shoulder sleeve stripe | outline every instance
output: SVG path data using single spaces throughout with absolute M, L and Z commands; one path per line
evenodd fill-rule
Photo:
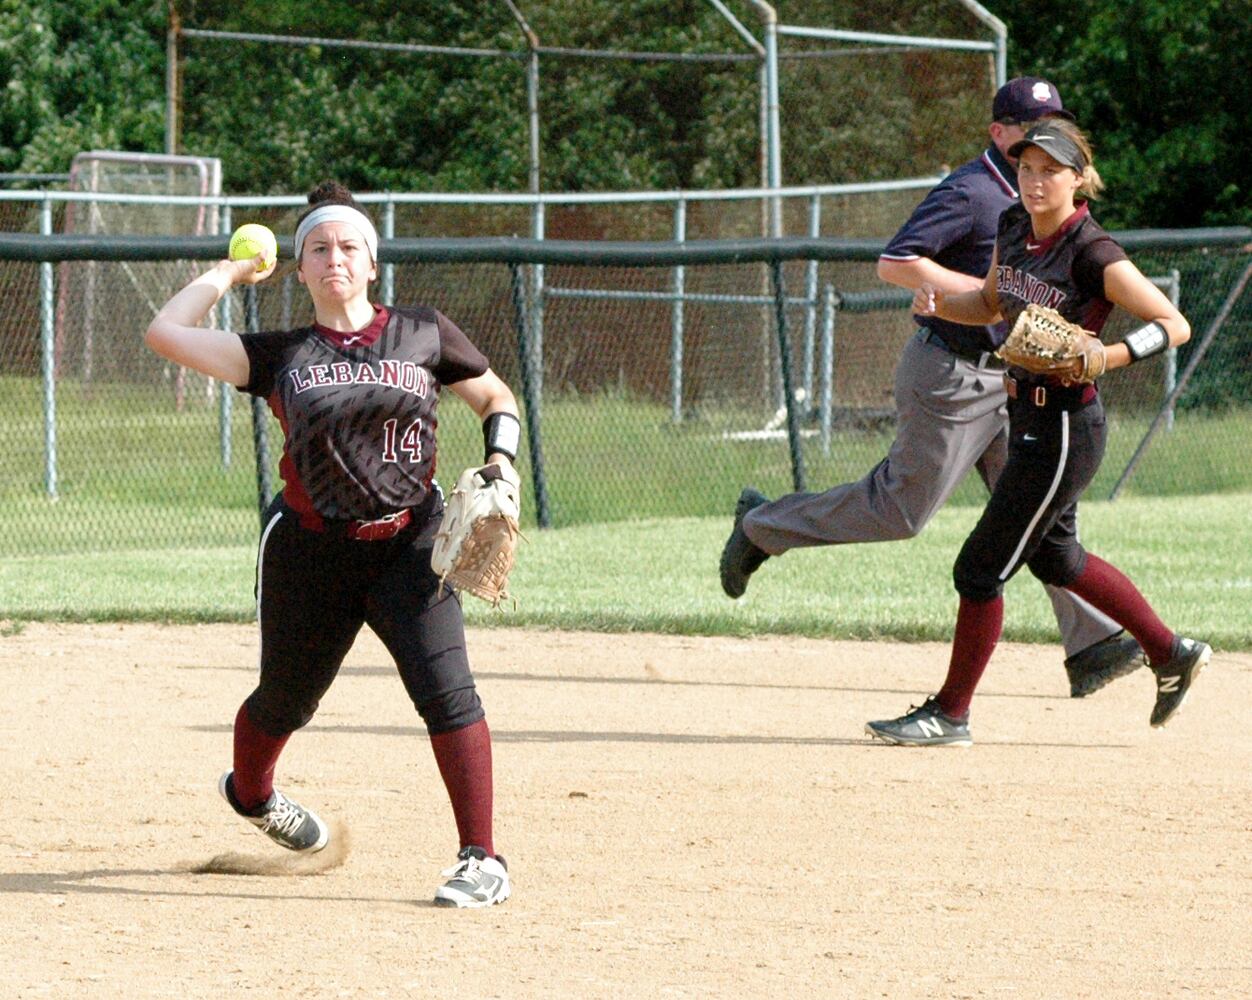
M 1012 184 L 1004 175 L 985 152 L 981 156 L 981 160 L 984 166 L 1008 196 L 1015 199 L 1018 197 L 1018 193 Z

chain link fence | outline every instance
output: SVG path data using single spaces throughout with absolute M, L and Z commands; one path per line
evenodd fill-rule
M 393 268 L 393 301 L 435 305 L 465 329 L 523 401 L 529 440 L 518 465 L 533 487 L 527 520 L 557 526 L 646 517 L 725 515 L 744 483 L 774 494 L 797 488 L 819 489 L 860 476 L 884 455 L 893 427 L 892 377 L 896 359 L 914 328 L 907 307 L 911 297 L 878 281 L 873 267 L 881 241 L 717 241 L 639 245 L 511 241 L 392 240 L 381 251 Z M 6 236 L 0 249 L 0 543 L 3 554 L 250 545 L 257 529 L 260 492 L 276 489 L 280 428 L 245 396 L 157 358 L 141 342 L 154 308 L 226 247 L 221 239 L 96 240 L 91 258 L 40 264 L 57 239 Z M 1177 299 L 1195 329 L 1190 345 L 1102 379 L 1111 425 L 1108 455 L 1089 495 L 1198 493 L 1252 489 L 1246 443 L 1252 431 L 1252 301 L 1247 231 L 1123 234 L 1134 261 Z M 256 291 L 255 308 L 234 292 L 219 304 L 216 322 L 228 328 L 284 329 L 310 320 L 308 299 L 288 263 Z M 477 460 L 481 434 L 469 409 L 453 399 L 441 410 L 440 465 L 443 480 Z M 982 485 L 970 480 L 955 502 L 981 503 Z M 1131 318 L 1116 312 L 1105 335 L 1115 339 L 1129 328 Z M 59 291 L 91 288 L 90 302 Z

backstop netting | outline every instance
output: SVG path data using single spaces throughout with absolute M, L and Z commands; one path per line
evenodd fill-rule
M 108 151 L 87 151 L 73 157 L 67 191 L 124 196 L 115 200 L 70 200 L 65 205 L 62 231 L 66 234 L 121 236 L 216 234 L 219 230 L 218 207 L 203 199 L 221 194 L 221 164 L 217 158 Z M 194 265 L 185 261 L 100 261 L 61 267 L 57 282 L 56 365 L 59 374 L 86 384 L 109 385 L 134 368 L 133 343 L 125 333 L 116 341 L 119 332 L 145 327 L 170 291 L 194 275 Z M 158 359 L 155 366 L 169 383 L 180 406 L 187 388 L 187 373 Z M 166 200 L 126 201 L 126 196 L 161 196 Z M 192 380 L 207 391 L 204 378 L 193 375 Z
M 868 241 L 751 241 L 640 245 L 514 241 L 384 241 L 380 256 L 395 267 L 394 300 L 437 306 L 465 330 L 514 389 L 524 409 L 527 434 L 518 465 L 528 486 L 527 521 L 556 527 L 654 516 L 727 516 L 741 487 L 750 483 L 772 495 L 798 488 L 819 489 L 862 476 L 883 457 L 893 434 L 892 370 L 913 326 L 907 309 L 912 296 L 878 282 L 873 268 L 881 243 Z M 257 470 L 251 402 L 227 386 L 178 401 L 162 363 L 141 342 L 154 302 L 162 302 L 194 271 L 225 252 L 225 237 L 177 241 L 96 238 L 56 265 L 38 261 L 70 254 L 56 238 L 8 236 L 0 244 L 0 414 L 8 431 L 0 441 L 0 552 L 11 554 L 116 549 L 169 549 L 254 543 L 262 492 L 277 489 L 278 427 L 266 416 L 267 449 Z M 1108 453 L 1088 497 L 1252 490 L 1246 443 L 1252 431 L 1252 314 L 1246 230 L 1122 235 L 1135 262 L 1177 299 L 1195 329 L 1190 345 L 1101 379 L 1111 421 Z M 56 364 L 53 279 L 85 287 L 87 272 L 95 272 L 93 328 L 110 355 L 86 377 L 82 365 Z M 290 327 L 310 320 L 307 295 L 295 279 L 284 240 L 277 274 L 257 288 L 255 310 L 236 292 L 220 304 L 219 321 L 233 329 Z M 440 412 L 440 477 L 446 481 L 480 458 L 481 434 L 470 409 L 449 396 Z M 160 287 L 138 288 L 123 263 L 165 274 Z M 975 476 L 954 497 L 956 503 L 982 503 L 985 493 Z M 1119 337 L 1131 319 L 1115 313 L 1105 339 Z

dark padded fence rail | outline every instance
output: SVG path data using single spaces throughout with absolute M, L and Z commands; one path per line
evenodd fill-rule
M 379 256 L 381 263 L 494 263 L 623 266 L 672 266 L 803 261 L 876 261 L 886 242 L 876 239 L 799 238 L 673 241 L 572 241 L 503 237 L 454 239 L 402 238 L 380 241 Z M 0 233 L 0 261 L 88 261 L 217 260 L 226 256 L 229 239 L 225 236 L 174 237 Z M 1112 234 L 1130 252 L 1147 249 L 1233 248 L 1252 242 L 1252 227 L 1216 227 L 1184 230 L 1126 230 Z M 289 259 L 294 249 L 293 239 L 279 235 L 279 257 Z

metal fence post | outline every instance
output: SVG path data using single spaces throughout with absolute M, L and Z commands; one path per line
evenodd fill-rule
M 768 137 L 768 185 L 771 190 L 771 236 L 780 237 L 783 233 L 781 200 L 777 193 L 782 184 L 780 122 L 779 113 L 778 44 L 778 25 L 776 10 L 763 0 L 752 0 L 765 19 L 765 29 Z
M 232 463 L 232 439 L 231 428 L 233 403 L 232 396 L 232 387 L 224 382 L 218 382 L 219 450 L 223 469 L 229 469 Z M 210 313 L 210 322 L 217 324 L 217 316 L 220 308 L 220 328 L 228 330 L 232 329 L 232 310 L 231 297 L 228 292 Z M 231 207 L 228 203 L 222 207 L 222 230 L 228 233 L 232 231 Z
M 677 424 L 682 422 L 684 331 L 684 315 L 685 269 L 682 265 L 675 265 L 673 272 L 672 288 L 674 295 L 671 311 L 671 409 L 672 421 Z M 686 224 L 686 199 L 679 198 L 675 203 L 674 226 L 674 241 L 680 243 L 685 242 Z
M 806 478 L 796 401 L 793 384 L 792 358 L 787 329 L 785 292 L 782 262 L 774 259 L 771 263 L 781 375 L 787 417 L 787 433 L 790 449 L 794 490 L 798 492 L 805 489 Z
M 1167 399 L 1171 396 L 1177 382 L 1177 348 L 1171 348 L 1166 352 L 1165 373 L 1165 395 Z M 1180 271 L 1175 268 L 1170 271 L 1168 276 L 1167 293 L 1172 304 L 1177 308 L 1180 302 L 1181 286 L 1181 278 Z M 1175 422 L 1175 409 L 1170 406 L 1166 418 L 1166 430 L 1172 430 Z
M 395 296 L 395 263 L 387 262 L 382 265 L 380 296 L 384 305 L 390 307 L 394 306 Z M 389 198 L 384 204 L 383 219 L 383 238 L 387 240 L 393 239 L 395 235 L 395 202 Z
M 504 0 L 519 28 L 525 37 L 529 54 L 526 71 L 529 150 L 529 191 L 535 195 L 540 191 L 540 120 L 538 103 L 539 99 L 539 55 L 540 41 L 537 35 L 513 0 Z
M 530 459 L 538 525 L 542 528 L 551 527 L 551 520 L 546 483 L 546 467 L 543 458 L 541 424 L 541 401 L 535 390 L 535 381 L 526 320 L 525 284 L 520 267 L 517 263 L 509 263 L 511 288 L 514 310 L 514 320 L 518 344 L 518 353 Z
M 834 336 L 837 313 L 837 298 L 834 285 L 829 283 L 824 286 L 821 350 L 821 389 L 819 406 L 820 410 L 821 442 L 823 454 L 829 455 L 830 451 L 832 430 L 834 350 Z
M 803 349 L 804 353 L 804 385 L 806 404 L 811 405 L 814 386 L 814 365 L 817 301 L 818 293 L 818 264 L 816 260 L 807 262 L 805 294 L 806 301 Z M 812 238 L 818 238 L 820 234 L 821 202 L 821 194 L 814 194 L 810 200 L 808 235 Z
M 540 143 L 539 79 L 540 67 L 537 45 L 532 46 L 527 71 L 527 97 L 529 128 L 529 187 L 532 193 L 538 193 L 541 187 Z
M 45 490 L 50 499 L 58 499 L 56 401 L 55 383 L 56 375 L 54 278 L 53 265 L 49 260 L 40 264 L 41 360 L 43 391 L 45 466 Z M 42 202 L 40 214 L 40 233 L 46 236 L 51 234 L 53 221 L 51 201 L 45 197 Z
M 543 337 L 544 315 L 544 264 L 533 264 L 531 268 L 532 284 L 529 314 L 528 341 L 529 362 L 531 366 L 531 375 L 536 400 L 541 399 L 543 394 Z M 534 204 L 532 219 L 532 238 L 539 240 L 544 240 L 545 220 L 544 201 L 537 199 Z

